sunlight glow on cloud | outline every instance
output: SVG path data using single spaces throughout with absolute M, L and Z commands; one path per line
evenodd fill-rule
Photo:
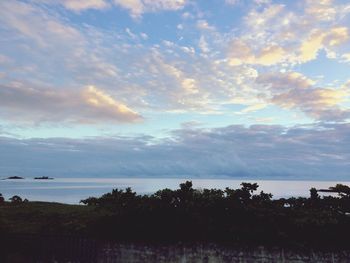
M 231 44 L 231 48 L 229 64 L 233 66 L 236 66 L 244 64 L 254 64 L 268 66 L 274 65 L 282 62 L 286 60 L 287 52 L 281 47 L 277 46 L 273 46 L 265 47 L 261 50 L 255 55 L 254 53 L 248 45 L 240 40 L 234 40 Z
M 109 95 L 92 86 L 83 89 L 79 91 L 44 89 L 39 89 L 18 84 L 13 86 L 0 86 L 0 108 L 2 112 L 0 116 L 11 121 L 28 123 L 35 121 L 36 123 L 47 122 L 47 123 L 60 121 L 85 124 L 84 123 L 90 124 L 104 122 L 116 122 L 114 123 L 139 121 L 143 118 L 139 114 L 133 111 L 123 104 L 118 102 Z
M 305 113 L 316 119 L 332 121 L 342 121 L 350 117 L 350 110 L 346 109 L 341 109 L 340 104 L 350 97 L 350 90 L 346 88 L 342 87 L 336 89 L 322 88 L 315 87 L 315 82 L 296 72 L 284 73 L 286 74 L 278 73 L 270 73 L 257 77 L 257 83 L 268 89 L 269 99 L 271 102 L 286 108 L 294 108 L 302 110 Z
M 344 94 L 337 90 L 344 80 L 340 80 L 337 85 L 328 85 L 326 90 L 313 83 L 310 91 L 305 91 L 298 86 L 304 78 L 293 79 L 300 82 L 288 86 L 288 91 L 276 94 L 266 90 L 260 81 L 269 74 L 280 74 L 276 72 L 293 72 L 293 67 L 312 61 L 318 60 L 318 54 L 322 51 L 326 52 L 328 59 L 345 61 L 350 51 L 347 47 L 349 40 L 349 29 L 342 20 L 347 15 L 343 6 L 324 1 L 314 5 L 308 1 L 300 5 L 305 9 L 297 11 L 287 8 L 286 4 L 276 4 L 271 1 L 258 1 L 249 7 L 247 13 L 243 13 L 241 21 L 237 26 L 224 31 L 210 17 L 200 10 L 200 5 L 187 5 L 187 1 L 182 0 L 176 1 L 117 0 L 113 3 L 105 1 L 90 1 L 84 2 L 69 0 L 60 3 L 70 10 L 79 12 L 88 9 L 103 9 L 109 7 L 103 12 L 110 12 L 121 7 L 129 10 L 134 18 L 139 18 L 145 13 L 182 10 L 182 14 L 176 14 L 181 22 L 181 35 L 190 33 L 191 38 L 172 39 L 172 34 L 161 36 L 157 41 L 153 32 L 147 32 L 147 28 L 137 29 L 140 21 L 131 20 L 130 25 L 114 30 L 103 28 L 97 24 L 73 23 L 60 12 L 53 12 L 58 2 L 46 0 L 36 0 L 40 5 L 19 1 L 1 2 L 1 33 L 5 40 L 3 45 L 7 53 L 1 54 L 0 61 L 2 67 L 0 74 L 3 86 L 11 86 L 13 82 L 34 83 L 39 87 L 59 88 L 61 82 L 70 87 L 96 86 L 101 92 L 122 98 L 123 102 L 136 111 L 224 114 L 230 114 L 240 111 L 235 109 L 230 112 L 226 108 L 237 105 L 247 114 L 254 114 L 267 109 L 271 104 L 292 111 L 302 111 L 310 118 L 315 120 L 324 119 L 325 113 L 334 112 L 326 120 L 330 120 L 338 110 L 342 116 L 334 121 L 346 119 L 347 111 Z M 297 93 L 301 91 L 310 98 L 306 102 L 296 99 Z M 276 91 L 285 84 L 274 77 L 272 81 Z M 329 13 L 328 18 L 320 17 L 318 10 L 330 9 Z M 179 21 L 174 21 L 174 31 L 178 31 Z M 84 17 L 84 12 L 78 14 L 73 12 L 74 16 Z M 271 118 L 274 113 L 257 118 Z M 184 18 L 184 13 L 189 14 L 191 18 Z M 99 10 L 91 10 L 97 14 L 101 14 Z M 243 2 L 237 1 L 238 6 L 242 6 Z M 312 78 L 305 76 L 310 82 Z M 229 8 L 234 10 L 236 5 Z M 285 74 L 279 75 L 283 79 Z
M 344 27 L 331 28 L 330 32 L 325 32 L 317 31 L 310 35 L 309 39 L 303 43 L 300 48 L 300 61 L 305 62 L 316 59 L 318 51 L 322 48 L 330 48 L 341 44 L 345 42 L 349 39 L 349 35 L 348 28 Z

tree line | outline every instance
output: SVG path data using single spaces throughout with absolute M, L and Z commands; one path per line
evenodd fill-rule
M 96 238 L 124 241 L 171 242 L 222 242 L 232 244 L 294 246 L 300 247 L 309 246 L 328 248 L 348 248 L 350 245 L 347 241 L 350 233 L 350 188 L 345 185 L 338 185 L 322 190 L 310 189 L 310 196 L 306 197 L 273 199 L 271 194 L 262 191 L 258 192 L 258 183 L 242 183 L 239 189 L 227 188 L 223 190 L 219 189 L 194 189 L 191 181 L 181 183 L 177 190 L 163 189 L 149 195 L 139 195 L 130 188 L 124 190 L 116 189 L 99 197 L 91 197 L 80 201 L 84 206 L 76 206 L 62 205 L 56 209 L 42 211 L 42 217 L 35 217 L 36 221 L 30 223 L 39 225 L 35 231 L 40 232 L 51 231 L 51 233 L 74 233 L 86 235 Z M 30 209 L 32 202 L 17 202 L 13 211 L 23 212 L 34 213 Z M 6 206 L 10 207 L 14 201 L 6 202 L 0 197 L 2 207 Z M 333 195 L 320 195 L 320 192 L 333 193 Z M 70 213 L 64 213 L 65 208 Z

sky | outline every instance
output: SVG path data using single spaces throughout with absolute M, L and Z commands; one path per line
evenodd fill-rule
M 343 180 L 350 179 L 350 29 L 350 3 L 346 0 L 250 0 L 20 0 L 0 1 L 0 176 L 38 176 L 47 175 L 61 177 L 188 177 L 233 178 Z

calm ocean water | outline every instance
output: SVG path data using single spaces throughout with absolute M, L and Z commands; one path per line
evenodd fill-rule
M 99 196 L 110 191 L 115 188 L 123 189 L 130 187 L 139 194 L 148 194 L 164 188 L 177 189 L 179 184 L 187 180 L 191 180 L 195 188 L 215 188 L 224 189 L 225 187 L 236 188 L 240 187 L 241 182 L 257 182 L 260 186 L 258 190 L 267 192 L 273 194 L 274 198 L 288 197 L 309 196 L 309 189 L 313 187 L 325 189 L 338 183 L 350 185 L 350 182 L 314 181 L 294 181 L 272 180 L 212 179 L 163 179 L 147 178 L 148 179 L 139 178 L 57 178 L 53 180 L 36 180 L 27 178 L 22 180 L 0 180 L 0 191 L 6 199 L 14 195 L 18 195 L 31 201 L 49 201 L 76 204 L 82 199 L 92 196 Z

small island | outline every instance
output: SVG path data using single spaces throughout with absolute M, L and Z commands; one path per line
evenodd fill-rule
M 34 180 L 52 180 L 55 178 L 51 178 L 47 176 L 42 176 L 40 177 L 35 177 Z
M 20 179 L 25 179 L 23 177 L 15 176 L 11 176 L 4 179 L 4 180 L 17 179 L 15 180 Z

